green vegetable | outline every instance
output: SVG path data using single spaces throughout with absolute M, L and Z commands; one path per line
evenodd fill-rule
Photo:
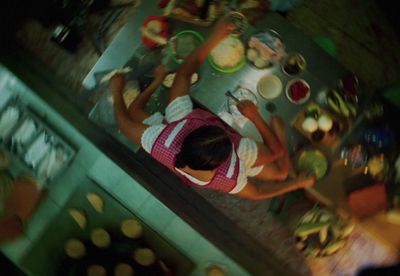
M 353 224 L 349 224 L 345 226 L 341 229 L 341 235 L 342 237 L 346 237 L 350 235 L 354 229 L 355 227 L 355 225 Z
M 327 101 L 328 105 L 338 114 L 340 114 L 341 113 L 339 105 L 337 104 L 333 98 L 329 97 L 328 96 Z
M 311 117 L 317 119 L 320 115 L 321 111 L 319 106 L 313 103 L 308 105 L 305 111 L 305 115 L 304 115 L 307 119 L 307 117 Z
M 323 227 L 319 233 L 319 240 L 321 244 L 324 244 L 327 239 L 328 235 L 328 226 L 325 226 L 324 229 Z
M 296 248 L 301 251 L 305 249 L 306 247 L 306 243 L 304 242 L 300 242 L 302 241 L 296 243 Z
M 355 117 L 357 116 L 357 110 L 356 106 L 352 103 L 350 102 L 346 102 L 346 104 L 352 116 Z
M 346 102 L 340 94 L 335 90 L 333 90 L 333 95 L 337 101 L 338 105 L 339 103 L 340 112 L 343 116 L 348 117 L 350 116 L 350 111 L 347 106 Z
M 295 231 L 295 235 L 300 236 L 307 236 L 311 234 L 317 233 L 323 229 L 323 228 L 328 226 L 330 224 L 327 222 L 319 222 L 315 223 L 311 223 L 300 225 Z
M 332 254 L 336 252 L 340 249 L 344 247 L 346 245 L 346 241 L 344 240 L 341 240 L 334 242 L 325 247 L 325 249 L 323 251 L 324 254 L 328 255 Z

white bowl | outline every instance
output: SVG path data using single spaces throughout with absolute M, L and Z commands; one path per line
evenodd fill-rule
M 306 102 L 310 97 L 311 93 L 311 89 L 309 85 L 306 81 L 302 79 L 296 78 L 297 79 L 293 79 L 287 83 L 286 88 L 286 95 L 289 101 L 295 104 L 302 104 Z M 308 91 L 307 94 L 303 98 L 298 101 L 293 100 L 290 93 L 290 89 L 291 85 L 298 81 L 302 82 L 304 85 L 308 87 Z
M 276 76 L 272 74 L 268 75 L 266 75 L 262 77 L 259 81 L 257 85 L 257 90 L 258 92 L 263 98 L 268 100 L 273 99 L 277 97 L 281 94 L 282 90 L 282 83 L 280 79 Z

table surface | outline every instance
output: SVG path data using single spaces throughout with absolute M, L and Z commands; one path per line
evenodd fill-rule
M 214 69 L 206 62 L 199 70 L 200 81 L 191 89 L 190 94 L 193 100 L 216 114 L 223 112 L 227 99 L 224 93 L 229 90 L 233 90 L 239 85 L 253 91 L 258 101 L 257 105 L 263 118 L 267 121 L 271 114 L 264 108 L 267 101 L 257 93 L 257 82 L 263 75 L 275 74 L 282 82 L 282 93 L 276 98 L 270 101 L 275 104 L 277 108 L 276 113 L 280 115 L 286 123 L 289 151 L 293 154 L 305 146 L 309 146 L 308 141 L 290 125 L 296 115 L 304 106 L 290 103 L 285 94 L 285 87 L 288 81 L 294 78 L 283 74 L 279 63 L 268 69 L 259 70 L 247 63 L 239 71 L 229 74 L 219 72 Z M 269 13 L 264 19 L 249 27 L 241 40 L 246 41 L 251 34 L 269 29 L 277 31 L 281 36 L 287 52 L 297 52 L 303 55 L 307 63 L 307 69 L 298 76 L 308 82 L 311 88 L 311 99 L 318 101 L 317 97 L 318 93 L 336 85 L 339 78 L 348 73 L 347 69 L 326 53 L 310 38 L 294 28 L 286 19 L 275 13 Z M 92 89 L 95 85 L 94 75 L 99 72 L 121 67 L 127 64 L 132 65 L 142 57 L 138 54 L 143 47 L 138 41 L 142 41 L 139 28 L 147 15 L 160 13 L 150 1 L 143 1 L 139 9 L 146 11 L 142 13 L 135 13 L 133 16 L 117 35 L 103 55 L 83 81 L 84 86 Z M 318 200 L 337 210 L 345 216 L 349 216 L 344 184 L 346 179 L 356 172 L 338 161 L 338 148 L 322 148 L 330 163 L 327 175 L 308 191 Z M 210 29 L 179 22 L 171 21 L 170 30 L 172 34 L 184 29 L 191 29 L 199 32 L 206 36 Z M 260 141 L 260 136 L 252 123 L 248 122 L 239 132 Z M 351 132 L 349 131 L 343 135 L 341 142 L 345 141 Z M 354 126 L 362 124 L 362 117 L 354 122 Z M 156 95 L 166 94 L 157 90 Z M 136 75 L 140 75 L 140 68 L 134 68 L 138 71 Z

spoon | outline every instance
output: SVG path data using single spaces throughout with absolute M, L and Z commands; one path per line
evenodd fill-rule
M 231 93 L 232 92 L 228 90 L 225 94 L 226 96 L 234 100 L 236 102 L 234 103 L 238 103 L 241 101 Z

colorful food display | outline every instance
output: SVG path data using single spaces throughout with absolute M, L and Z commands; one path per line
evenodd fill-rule
M 326 208 L 315 207 L 307 212 L 300 220 L 294 231 L 296 238 L 296 247 L 307 255 L 314 257 L 322 257 L 332 255 L 345 247 L 347 239 L 354 229 L 354 225 L 347 223 L 339 218 Z
M 332 89 L 328 92 L 327 96 L 326 101 L 329 106 L 333 111 L 342 116 L 347 118 L 352 117 L 356 117 L 358 112 L 358 107 L 356 102 L 351 98 L 345 97 L 345 95 L 337 90 L 336 89 Z
M 260 69 L 266 68 L 273 65 L 271 63 L 281 60 L 284 54 L 284 46 L 279 34 L 272 30 L 268 30 L 268 31 L 251 36 L 248 42 L 248 47 L 246 55 L 251 64 Z
M 293 122 L 293 127 L 296 129 L 307 138 L 316 145 L 335 146 L 339 139 L 338 135 L 342 132 L 343 128 L 343 124 L 340 119 L 336 116 L 327 111 L 324 107 L 312 101 L 311 101 L 298 113 Z

